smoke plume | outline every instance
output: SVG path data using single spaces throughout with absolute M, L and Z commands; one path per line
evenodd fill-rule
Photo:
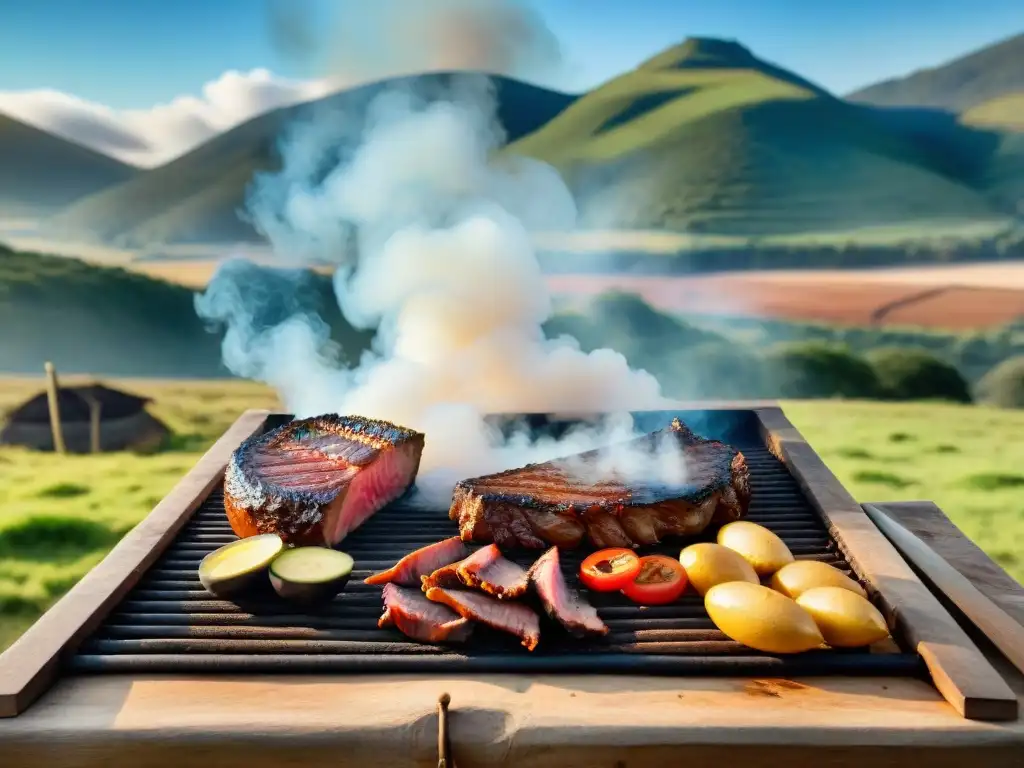
M 271 38 L 283 53 L 305 60 L 345 86 L 401 75 L 443 71 L 470 71 L 532 79 L 554 75 L 562 60 L 559 42 L 534 10 L 519 0 L 344 0 L 323 6 L 309 0 L 268 0 L 268 21 Z
M 265 319 L 268 297 L 244 285 L 245 267 L 228 263 L 196 303 L 201 316 L 225 326 L 223 357 L 232 372 L 276 386 L 289 409 L 299 417 L 333 411 L 382 418 L 426 432 L 427 438 L 418 488 L 431 502 L 447 505 L 454 480 L 532 461 L 545 460 L 633 436 L 628 410 L 665 407 L 656 378 L 631 368 L 623 356 L 608 348 L 584 353 L 573 338 L 546 339 L 541 325 L 552 313 L 550 296 L 529 235 L 537 227 L 571 230 L 576 213 L 571 194 L 553 169 L 536 161 L 493 157 L 503 140 L 492 87 L 486 76 L 457 76 L 444 92 L 389 91 L 372 101 L 361 123 L 319 119 L 297 126 L 282 144 L 283 171 L 258 178 L 251 191 L 249 213 L 282 258 L 294 255 L 336 264 L 335 289 L 342 313 L 356 328 L 376 328 L 374 345 L 353 368 L 341 364 L 325 323 L 277 296 L 272 320 Z M 620 415 L 601 428 L 577 429 L 559 440 L 536 441 L 520 430 L 503 439 L 483 421 L 485 413 L 608 412 Z M 684 470 L 679 455 L 656 471 L 676 476 Z M 631 457 L 618 456 L 612 461 L 628 477 Z M 341 137 L 354 142 L 349 150 L 337 151 Z

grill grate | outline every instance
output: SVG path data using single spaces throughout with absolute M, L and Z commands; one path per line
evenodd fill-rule
M 354 557 L 357 565 L 347 589 L 327 607 L 308 614 L 280 600 L 269 588 L 238 604 L 211 598 L 198 581 L 197 568 L 202 556 L 235 538 L 227 522 L 220 488 L 212 493 L 159 560 L 67 663 L 76 672 L 348 672 L 352 673 L 481 672 L 796 675 L 839 674 L 920 675 L 921 659 L 904 649 L 887 653 L 833 650 L 788 656 L 763 655 L 731 641 L 714 627 L 698 597 L 690 593 L 673 605 L 643 608 L 616 594 L 588 594 L 611 631 L 608 637 L 583 641 L 572 639 L 545 618 L 539 649 L 528 653 L 516 639 L 480 626 L 465 647 L 447 647 L 410 641 L 394 629 L 380 629 L 375 624 L 382 611 L 380 588 L 361 583 L 369 573 L 386 568 L 409 551 L 458 533 L 445 510 L 433 512 L 403 508 L 401 502 L 375 515 L 346 540 L 343 549 Z M 784 465 L 770 453 L 753 429 L 734 429 L 725 437 L 745 454 L 751 474 L 752 498 L 748 519 L 779 533 L 797 558 L 821 560 L 851 572 L 836 544 Z M 563 552 L 562 563 L 571 584 L 584 552 Z M 675 557 L 680 544 L 649 548 Z M 538 552 L 510 557 L 526 567 Z

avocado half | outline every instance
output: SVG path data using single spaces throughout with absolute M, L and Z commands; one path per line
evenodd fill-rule
M 310 605 L 330 601 L 343 589 L 349 580 L 354 564 L 353 558 L 347 554 L 330 548 L 315 546 L 305 546 L 285 550 L 272 563 L 269 570 L 270 580 L 275 590 L 281 597 L 301 604 Z
M 198 571 L 200 581 L 206 590 L 218 598 L 231 598 L 254 587 L 262 579 L 270 564 L 284 551 L 284 541 L 276 534 L 262 534 L 255 536 L 244 538 L 221 547 L 204 557 L 200 563 Z

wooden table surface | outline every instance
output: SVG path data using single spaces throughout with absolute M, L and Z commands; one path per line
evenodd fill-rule
M 82 677 L 62 680 L 23 715 L 0 721 L 0 764 L 6 768 L 169 767 L 204 765 L 219 768 L 346 766 L 437 766 L 437 699 L 442 692 L 451 693 L 450 728 L 455 762 L 459 768 L 500 765 L 562 768 L 732 764 L 763 768 L 788 760 L 825 768 L 906 766 L 953 767 L 1024 766 L 1024 722 L 982 722 L 962 719 L 925 681 L 890 678 L 803 678 L 799 680 L 609 676 L 364 677 L 323 675 L 295 677 Z M 1024 589 L 971 543 L 929 502 L 880 505 L 925 540 L 1018 621 L 1024 624 Z M 981 639 L 979 643 L 1023 702 L 1024 678 Z

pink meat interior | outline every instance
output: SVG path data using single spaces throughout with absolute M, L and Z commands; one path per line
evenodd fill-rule
M 404 492 L 413 478 L 418 466 L 419 452 L 414 443 L 405 443 L 395 448 L 384 452 L 368 465 L 355 468 L 355 474 L 346 492 L 328 507 L 325 536 L 330 543 L 336 544 L 370 517 Z

